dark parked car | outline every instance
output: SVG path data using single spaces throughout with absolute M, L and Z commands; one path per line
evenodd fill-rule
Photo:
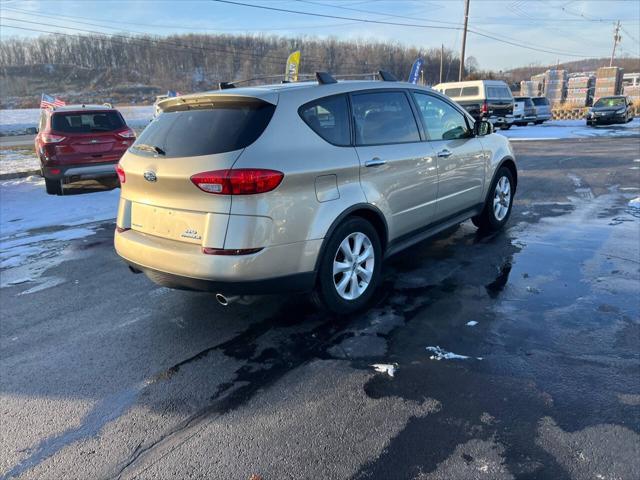
M 632 121 L 634 116 L 633 109 L 633 104 L 631 100 L 624 96 L 601 97 L 593 106 L 590 110 L 587 116 L 586 122 L 588 126 L 592 126 L 604 124 L 611 124 L 626 123 Z
M 121 114 L 111 106 L 77 105 L 42 110 L 39 125 L 39 131 L 35 139 L 35 149 L 40 159 L 42 174 L 45 180 L 47 194 L 62 195 L 64 184 L 85 179 L 117 178 L 115 167 L 122 156 L 135 140 L 135 132 L 127 126 Z

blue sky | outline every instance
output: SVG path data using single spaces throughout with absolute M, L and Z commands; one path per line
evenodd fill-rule
M 275 11 L 207 0 L 0 0 L 1 25 L 0 36 L 38 36 L 39 32 L 15 29 L 9 26 L 77 34 L 84 30 L 107 33 L 140 32 L 161 35 L 192 32 L 272 34 L 286 36 L 332 36 L 342 39 L 369 39 L 387 42 L 396 42 L 425 49 L 438 48 L 442 42 L 446 47 L 460 50 L 464 0 L 232 0 L 240 3 L 346 18 L 330 18 Z M 470 0 L 469 28 L 475 32 L 468 35 L 467 56 L 474 56 L 482 67 L 496 70 L 531 64 L 549 64 L 586 57 L 610 55 L 613 41 L 613 23 L 620 18 L 622 24 L 622 41 L 617 51 L 620 56 L 640 56 L 640 0 Z M 539 50 L 530 50 L 504 41 L 533 47 Z M 383 23 L 363 23 L 358 19 L 367 19 Z M 501 38 L 502 42 L 481 35 Z M 404 25 L 389 25 L 384 22 Z

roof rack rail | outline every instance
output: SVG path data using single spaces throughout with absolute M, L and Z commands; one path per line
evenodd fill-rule
M 220 82 L 219 85 L 219 89 L 221 90 L 235 88 L 237 87 L 231 82 Z
M 337 83 L 336 79 L 326 72 L 316 72 L 315 75 L 317 80 L 320 85 L 327 84 L 332 84 Z
M 378 73 L 382 80 L 384 81 L 393 82 L 397 82 L 398 80 L 394 75 L 389 72 L 381 70 Z

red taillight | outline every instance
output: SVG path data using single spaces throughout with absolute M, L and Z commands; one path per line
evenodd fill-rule
M 130 230 L 130 228 L 125 228 L 117 226 L 116 225 L 116 230 L 118 233 L 122 233 L 126 231 Z
M 203 172 L 192 176 L 191 181 L 200 189 L 207 193 L 229 195 L 245 195 L 263 193 L 274 190 L 281 182 L 284 176 L 283 172 L 265 169 L 233 169 L 231 170 L 222 170 Z
M 481 109 L 481 113 L 483 114 L 487 114 L 488 112 L 488 105 L 486 100 L 484 100 Z
M 120 183 L 123 184 L 126 182 L 126 177 L 124 169 L 122 168 L 120 164 L 117 164 L 116 167 L 116 172 L 118 176 Z
M 47 133 L 42 133 L 41 138 L 42 142 L 46 144 L 54 143 L 58 143 L 64 140 L 65 140 L 66 137 L 58 135 Z
M 50 170 L 49 168 L 49 173 L 53 175 L 57 175 L 61 173 L 61 170 L 56 168 L 51 168 Z
M 117 132 L 117 135 L 123 138 L 128 139 L 134 139 L 136 138 L 136 134 L 135 133 L 132 129 L 128 128 L 126 130 L 119 132 Z
M 262 250 L 262 248 L 244 249 L 219 249 L 206 247 L 202 247 L 202 253 L 209 255 L 223 255 L 227 256 L 238 255 L 246 255 L 256 253 Z

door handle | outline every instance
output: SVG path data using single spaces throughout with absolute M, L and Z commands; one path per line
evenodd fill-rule
M 437 153 L 437 156 L 441 158 L 446 158 L 452 155 L 452 152 L 446 149 L 443 150 Z
M 373 167 L 380 166 L 386 164 L 386 161 L 379 158 L 379 157 L 375 157 L 365 162 L 365 167 Z

